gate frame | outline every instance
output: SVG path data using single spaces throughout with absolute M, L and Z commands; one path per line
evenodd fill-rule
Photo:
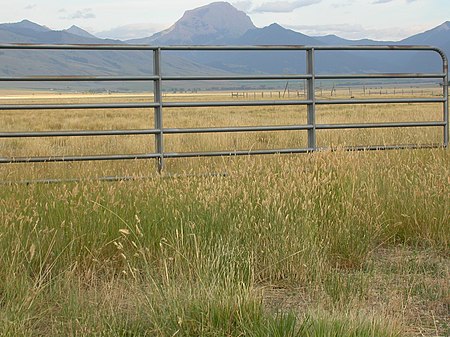
M 448 88 L 449 84 L 447 56 L 441 49 L 429 46 L 403 46 L 397 45 L 375 46 L 156 46 L 134 45 L 54 45 L 32 44 L 0 44 L 0 50 L 68 50 L 153 51 L 153 76 L 48 76 L 14 77 L 0 77 L 0 82 L 29 82 L 44 81 L 55 82 L 59 81 L 76 82 L 81 81 L 92 82 L 115 81 L 150 81 L 154 83 L 154 101 L 147 103 L 83 104 L 66 104 L 0 105 L 0 111 L 9 110 L 101 109 L 106 108 L 154 108 L 154 129 L 124 130 L 84 131 L 4 132 L 0 132 L 0 138 L 61 137 L 105 136 L 118 135 L 154 135 L 156 147 L 154 153 L 106 155 L 0 158 L 0 163 L 66 162 L 138 159 L 156 159 L 159 172 L 163 170 L 165 158 L 228 156 L 285 153 L 307 153 L 327 149 L 316 147 L 316 130 L 389 128 L 400 127 L 443 127 L 443 140 L 441 144 L 418 145 L 419 144 L 379 146 L 353 146 L 343 148 L 347 150 L 383 150 L 413 148 L 449 147 L 449 121 Z M 171 52 L 208 51 L 306 51 L 306 74 L 286 75 L 237 75 L 215 76 L 164 76 L 161 70 L 163 51 Z M 263 80 L 306 80 L 307 100 L 242 101 L 184 102 L 164 102 L 162 92 L 163 83 L 173 81 Z M 267 106 L 287 106 L 300 105 L 307 106 L 307 125 L 252 126 L 236 127 L 189 128 L 163 128 L 163 108 L 198 107 Z M 330 75 L 317 74 L 315 70 L 315 53 L 321 51 L 429 51 L 438 53 L 442 59 L 443 73 L 379 73 Z M 172 134 L 188 134 L 233 132 L 296 131 L 308 132 L 308 146 L 304 148 L 252 150 L 247 151 L 183 152 L 164 152 L 164 136 Z M 356 99 L 318 100 L 315 94 L 318 79 L 329 80 L 356 79 L 442 79 L 443 98 L 369 99 Z M 443 121 L 423 122 L 316 124 L 316 105 L 388 104 L 416 103 L 443 103 Z

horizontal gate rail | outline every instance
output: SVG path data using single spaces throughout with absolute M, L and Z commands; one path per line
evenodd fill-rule
M 153 108 L 159 105 L 155 103 L 116 103 L 114 104 L 48 104 L 10 105 L 0 105 L 0 111 L 3 110 L 57 110 L 96 109 L 125 109 L 148 108 Z
M 128 155 L 124 154 L 116 155 L 106 155 L 84 156 L 60 156 L 38 157 L 17 157 L 12 160 L 8 158 L 6 159 L 0 157 L 0 163 L 31 163 L 54 162 L 70 162 L 93 161 L 104 161 L 127 160 L 148 159 L 152 159 L 159 158 L 159 154 L 152 153 L 150 154 L 136 154 Z
M 108 136 L 131 135 L 148 135 L 157 134 L 160 130 L 153 129 L 149 129 L 145 130 L 143 129 L 141 130 L 117 130 L 81 131 L 62 131 L 24 132 L 0 132 L 0 138 L 22 138 L 29 137 L 27 138 L 52 137 L 72 137 L 95 136 Z
M 326 105 L 337 104 L 349 104 L 347 105 L 354 104 L 387 104 L 385 103 L 394 104 L 400 104 L 423 103 L 444 103 L 446 100 L 443 98 L 418 98 L 412 99 L 357 99 L 325 100 L 317 100 L 315 104 L 322 104 Z
M 325 75 L 321 75 L 319 74 L 314 77 L 317 79 L 327 80 L 334 79 L 441 79 L 445 77 L 445 73 L 374 73 L 370 74 L 347 74 Z
M 292 131 L 309 130 L 313 127 L 309 125 L 289 125 L 283 126 L 260 126 L 228 127 L 206 128 L 175 128 L 163 129 L 165 134 L 181 134 L 204 133 L 221 133 L 244 132 L 250 132 L 273 131 Z
M 154 76 L 136 77 L 127 77 L 123 76 L 117 77 L 106 77 L 84 76 L 53 76 L 49 77 L 41 76 L 31 76 L 29 77 L 2 77 L 0 81 L 7 82 L 53 82 L 76 81 L 85 81 L 94 82 L 117 81 L 121 82 L 126 81 L 154 81 L 159 78 Z
M 94 130 L 38 131 L 5 132 L 0 129 L 0 139 L 17 138 L 109 136 L 155 135 L 155 151 L 148 153 L 138 154 L 96 155 L 86 156 L 4 157 L 0 152 L 0 163 L 66 162 L 141 159 L 157 159 L 159 171 L 163 168 L 164 159 L 187 157 L 288 153 L 307 153 L 326 149 L 316 145 L 316 130 L 438 127 L 443 129 L 442 144 L 379 145 L 342 147 L 347 150 L 385 150 L 415 148 L 448 147 L 449 137 L 448 79 L 448 59 L 442 50 L 428 46 L 156 46 L 134 45 L 67 45 L 7 44 L 0 46 L 0 50 L 110 51 L 148 51 L 153 59 L 153 74 L 144 76 L 45 76 L 8 76 L 0 77 L 0 82 L 151 82 L 154 87 L 152 101 L 141 103 L 46 104 L 0 104 L 0 111 L 65 110 L 112 109 L 153 109 L 155 124 L 152 128 L 128 130 Z M 165 53 L 176 52 L 241 52 L 257 52 L 304 52 L 306 56 L 306 66 L 305 73 L 297 74 L 269 74 L 247 75 L 236 74 L 212 76 L 200 75 L 169 76 L 162 73 L 161 64 Z M 305 80 L 306 99 L 253 100 L 247 101 L 205 101 L 165 102 L 162 95 L 164 82 L 220 81 L 273 81 Z M 442 72 L 430 73 L 370 73 L 348 74 L 317 74 L 315 70 L 315 57 L 317 53 L 328 51 L 424 51 L 438 53 L 442 60 Z M 258 107 L 256 106 L 307 106 L 307 123 L 303 125 L 276 125 L 184 128 L 164 128 L 164 108 Z M 247 132 L 269 132 L 271 131 L 306 131 L 308 135 L 308 145 L 303 148 L 292 148 L 230 151 L 180 152 L 164 152 L 164 136 L 178 134 L 232 133 Z M 439 79 L 442 83 L 442 96 L 435 98 L 321 99 L 316 98 L 317 80 L 356 80 L 359 79 Z M 442 120 L 414 122 L 361 123 L 321 124 L 316 122 L 316 106 L 331 105 L 376 105 L 379 104 L 441 104 L 443 111 Z
M 316 129 L 360 129 L 381 128 L 392 128 L 407 127 L 405 128 L 412 127 L 432 127 L 445 126 L 445 122 L 438 121 L 436 122 L 409 122 L 387 123 L 377 123 L 345 124 L 317 124 Z

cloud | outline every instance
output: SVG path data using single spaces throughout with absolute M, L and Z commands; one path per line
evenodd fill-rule
M 96 36 L 104 38 L 108 38 L 125 40 L 148 37 L 159 31 L 163 30 L 168 25 L 151 24 L 143 23 L 139 24 L 131 24 L 112 28 L 106 31 L 102 31 L 95 34 Z
M 422 27 L 401 28 L 397 27 L 379 28 L 367 28 L 358 24 L 330 24 L 328 25 L 285 25 L 286 27 L 311 36 L 320 36 L 333 34 L 343 38 L 356 40 L 366 38 L 378 40 L 387 40 L 398 41 L 406 37 L 416 34 L 421 31 Z
M 289 13 L 299 8 L 317 4 L 322 2 L 322 0 L 298 0 L 294 1 L 280 1 L 266 2 L 262 4 L 258 7 L 252 10 L 253 13 Z
M 234 6 L 235 7 L 240 10 L 245 12 L 249 11 L 252 7 L 252 2 L 250 1 L 237 1 L 232 3 Z
M 29 10 L 33 9 L 38 5 L 34 4 L 30 4 L 25 7 L 24 8 L 25 10 Z
M 305 34 L 313 36 L 317 36 L 333 34 L 338 34 L 336 35 L 342 34 L 353 33 L 358 32 L 358 34 L 364 31 L 364 29 L 361 25 L 355 24 L 328 24 L 323 25 L 286 25 L 286 27 L 293 29 L 297 31 L 300 31 Z
M 396 0 L 376 0 L 372 1 L 372 4 L 382 4 L 394 2 Z M 412 3 L 418 1 L 416 0 L 406 0 L 406 3 Z
M 69 19 L 67 20 L 74 19 L 91 19 L 96 18 L 96 16 L 91 8 L 84 8 L 86 9 L 79 10 L 74 13 L 64 17 L 60 17 L 63 19 Z M 65 9 L 61 9 L 58 11 L 62 13 L 65 12 L 67 11 Z
M 338 3 L 332 3 L 331 5 L 332 7 L 337 9 L 342 8 L 344 8 L 352 6 L 354 4 L 354 0 L 352 0 L 346 2 L 342 1 Z

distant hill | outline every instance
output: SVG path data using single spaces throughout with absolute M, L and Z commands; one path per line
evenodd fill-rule
M 348 40 L 335 35 L 319 36 L 309 36 L 283 27 L 275 23 L 263 28 L 257 28 L 252 22 L 248 15 L 225 2 L 216 2 L 188 11 L 170 28 L 145 38 L 125 41 L 98 38 L 79 27 L 73 26 L 63 31 L 55 31 L 27 20 L 16 23 L 0 24 L 0 43 L 90 44 L 121 44 L 125 43 L 159 45 L 315 45 L 374 45 L 397 44 L 433 45 L 441 48 L 450 56 L 450 22 L 448 21 L 435 28 L 400 41 Z M 147 52 L 81 51 L 35 51 L 31 52 L 17 51 L 0 51 L 0 76 L 35 75 L 144 75 L 152 73 L 151 54 Z M 164 57 L 163 72 L 170 75 L 187 74 L 218 74 L 243 73 L 252 74 L 273 73 L 282 74 L 305 73 L 305 57 L 303 52 L 263 53 L 247 52 L 243 53 L 229 52 L 195 52 L 187 53 L 167 52 Z M 319 52 L 316 57 L 318 73 L 402 72 L 407 71 L 419 72 L 440 71 L 440 58 L 434 55 L 431 60 L 426 53 L 384 52 Z
M 354 40 L 344 39 L 335 35 L 321 36 L 310 36 L 287 29 L 275 23 L 263 28 L 255 27 L 248 16 L 234 8 L 228 3 L 218 2 L 189 11 L 170 28 L 147 38 L 126 41 L 130 43 L 141 43 L 157 45 L 296 45 L 376 45 L 409 44 L 432 45 L 442 48 L 449 55 L 450 34 L 448 22 L 434 29 L 401 41 L 377 41 L 368 39 Z M 441 71 L 440 60 L 437 55 L 433 55 L 430 62 L 429 55 L 423 53 L 403 52 L 393 52 L 322 52 L 317 54 L 317 71 L 322 73 L 367 72 L 418 72 Z M 264 73 L 294 73 L 303 72 L 305 68 L 304 53 L 300 56 L 293 53 L 278 53 L 274 63 L 274 57 L 275 53 L 263 55 L 254 53 L 227 53 L 191 53 L 188 57 L 193 61 L 229 72 Z M 239 37 L 233 36 L 239 33 L 239 29 L 232 34 L 228 33 L 231 22 L 233 26 L 241 27 Z M 210 18 L 226 17 L 227 21 L 215 20 Z
M 369 39 L 365 39 L 353 40 L 345 39 L 335 35 L 326 35 L 324 36 L 315 36 L 314 38 L 326 45 L 350 45 L 348 46 L 357 45 L 384 45 L 395 44 L 395 42 L 391 41 L 377 41 Z
M 0 51 L 0 75 L 9 76 L 36 75 L 105 75 L 124 74 L 131 72 L 135 74 L 144 72 L 148 74 L 152 71 L 148 66 L 144 69 L 144 62 L 137 57 L 138 63 L 127 55 L 114 52 L 100 52 L 94 51 L 90 52 L 68 51 Z M 94 36 L 90 37 L 77 35 L 70 32 L 76 30 L 79 34 L 80 30 L 73 27 L 65 31 L 54 31 L 29 21 L 25 20 L 18 23 L 0 25 L 0 43 L 30 43 L 53 44 L 111 44 L 123 43 L 120 41 L 99 39 Z M 23 62 L 26 58 L 27 62 Z
M 250 18 L 243 12 L 238 10 L 230 4 L 226 2 L 215 2 L 192 10 L 186 11 L 184 15 L 173 25 L 169 28 L 150 37 L 142 39 L 136 39 L 127 41 L 128 43 L 139 44 L 165 45 L 210 44 L 227 44 L 232 40 L 244 35 L 248 30 L 256 28 Z
M 75 25 L 73 25 L 68 29 L 64 30 L 64 32 L 65 32 L 82 37 L 88 38 L 97 39 L 97 37 L 93 35 L 79 27 Z
M 0 24 L 0 29 L 2 30 L 20 33 L 27 35 L 31 33 L 28 31 L 38 32 L 47 32 L 51 31 L 48 27 L 42 26 L 30 21 L 26 19 L 16 23 L 8 23 Z
M 236 44 L 241 45 L 322 45 L 323 43 L 316 39 L 283 27 L 278 24 L 274 23 L 266 27 L 260 28 L 255 28 L 248 31 L 239 38 L 235 40 Z
M 55 31 L 27 20 L 22 21 L 17 23 L 0 24 L 0 43 L 39 43 L 62 44 L 103 43 L 101 44 L 114 43 L 121 43 L 121 41 L 113 40 L 105 40 L 99 39 L 83 30 L 84 34 L 80 34 L 81 29 L 77 27 L 73 26 L 67 30 L 63 31 Z M 75 29 L 79 34 L 74 34 Z
M 38 76 L 47 75 L 52 76 L 57 75 L 72 76 L 99 76 L 103 75 L 116 76 L 145 76 L 153 73 L 151 52 L 128 51 L 5 51 L 0 50 L 0 76 Z M 100 39 L 76 26 L 73 26 L 66 30 L 60 31 L 55 31 L 27 20 L 16 23 L 0 24 L 0 43 L 28 43 L 51 44 L 125 44 L 121 40 Z M 168 55 L 162 68 L 172 74 L 179 74 L 187 72 L 191 74 L 203 74 L 213 71 L 217 73 L 216 69 L 212 70 L 207 67 L 179 57 L 175 55 Z M 123 87 L 129 84 L 119 84 Z
M 416 45 L 422 45 L 445 46 L 445 43 L 450 43 L 450 21 L 447 21 L 442 24 L 432 29 L 422 33 L 414 35 L 405 39 L 399 42 L 403 44 Z

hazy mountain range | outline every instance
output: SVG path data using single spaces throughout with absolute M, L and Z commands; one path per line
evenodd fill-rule
M 106 39 L 101 39 L 76 26 L 62 31 L 55 31 L 27 20 L 16 23 L 0 24 L 0 44 L 20 43 L 71 44 L 115 44 L 186 45 L 359 45 L 379 45 L 392 44 L 411 45 L 432 45 L 441 48 L 450 56 L 450 20 L 428 31 L 412 36 L 400 41 L 348 40 L 334 35 L 320 36 L 310 36 L 287 29 L 275 23 L 266 27 L 258 28 L 254 25 L 249 16 L 225 2 L 216 2 L 187 12 L 168 29 L 144 38 L 125 41 Z M 0 50 L 0 75 L 5 76 L 30 75 L 143 75 L 152 73 L 151 54 L 146 52 L 82 51 L 16 51 Z M 172 52 L 164 56 L 163 73 L 168 74 L 215 74 L 238 73 L 303 73 L 305 68 L 303 53 L 273 53 L 267 54 L 245 53 L 240 54 L 227 52 L 215 53 L 210 52 L 181 54 Z M 412 71 L 416 72 L 441 71 L 440 59 L 437 55 L 430 57 L 424 53 L 378 52 L 374 53 L 362 52 L 353 53 L 345 52 L 319 52 L 317 56 L 317 70 L 322 73 L 367 72 L 393 72 Z

